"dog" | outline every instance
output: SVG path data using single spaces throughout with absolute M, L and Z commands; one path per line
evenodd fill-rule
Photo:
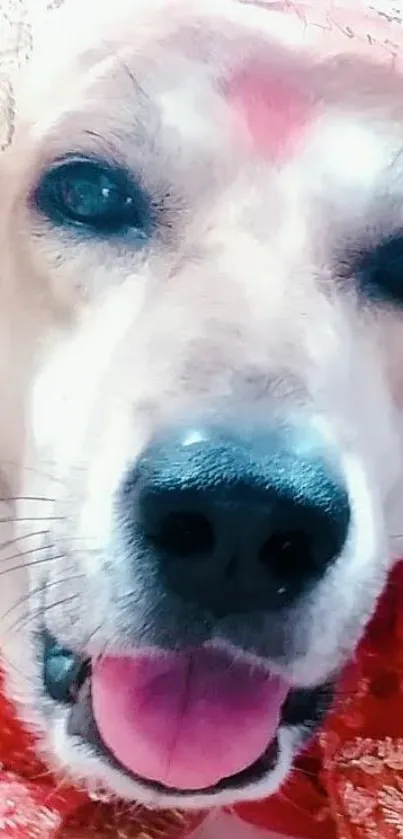
M 239 0 L 118 0 L 101 6 L 94 0 L 68 0 L 43 27 L 16 87 L 14 136 L 0 160 L 2 284 L 1 337 L 3 412 L 0 459 L 3 466 L 1 645 L 9 695 L 37 734 L 48 762 L 71 778 L 156 807 L 211 808 L 268 796 L 277 790 L 331 703 L 338 674 L 360 640 L 399 552 L 399 526 L 403 513 L 403 237 L 402 233 L 403 115 L 399 74 L 350 51 L 318 57 L 298 28 L 281 24 L 275 6 Z

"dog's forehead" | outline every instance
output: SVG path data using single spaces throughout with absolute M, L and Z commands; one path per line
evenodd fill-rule
M 292 153 L 306 129 L 313 121 L 317 112 L 317 108 L 308 89 L 300 89 L 292 79 L 288 79 L 286 74 L 275 70 L 271 71 L 254 63 L 233 75 L 227 86 L 227 99 L 249 136 L 256 151 L 269 158 L 286 157 Z

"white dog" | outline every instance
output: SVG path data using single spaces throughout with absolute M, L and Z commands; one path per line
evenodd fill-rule
M 1 360 L 3 407 L 1 458 L 5 474 L 3 559 L 1 643 L 10 694 L 39 733 L 47 759 L 73 777 L 155 806 L 208 807 L 266 796 L 277 789 L 331 700 L 333 682 L 370 618 L 397 551 L 398 524 L 403 515 L 403 157 L 403 113 L 400 76 L 354 55 L 316 57 L 300 25 L 282 26 L 274 10 L 239 0 L 118 0 L 68 0 L 34 44 L 33 55 L 15 90 L 15 136 L 0 160 L 0 245 L 2 257 Z

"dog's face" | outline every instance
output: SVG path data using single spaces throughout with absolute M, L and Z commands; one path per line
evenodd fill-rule
M 72 5 L 39 46 L 18 91 L 16 134 L 3 164 L 2 236 L 13 303 L 13 335 L 19 336 L 25 370 L 32 356 L 34 373 L 26 419 L 29 441 L 20 472 L 15 519 L 17 542 L 8 543 L 8 585 L 2 584 L 2 647 L 7 658 L 9 690 L 21 700 L 22 713 L 39 728 L 45 751 L 74 777 L 94 781 L 123 796 L 160 805 L 200 806 L 252 798 L 275 791 L 327 706 L 338 671 L 352 651 L 374 609 L 396 552 L 396 522 L 402 512 L 403 280 L 403 115 L 398 78 L 355 60 L 314 62 L 296 41 L 290 48 L 270 12 L 236 2 L 162 2 L 114 3 L 94 20 L 86 2 L 79 11 Z

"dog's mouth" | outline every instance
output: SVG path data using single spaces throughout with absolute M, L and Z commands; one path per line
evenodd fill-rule
M 282 678 L 220 650 L 207 647 L 160 655 L 145 653 L 103 658 L 92 661 L 80 661 L 47 638 L 45 649 L 44 683 L 50 697 L 68 705 L 67 734 L 88 745 L 100 758 L 144 786 L 170 795 L 212 794 L 255 784 L 275 769 L 278 758 L 278 730 L 281 725 L 304 726 L 308 732 L 322 717 L 329 704 L 332 692 L 328 685 L 308 690 L 294 689 Z

